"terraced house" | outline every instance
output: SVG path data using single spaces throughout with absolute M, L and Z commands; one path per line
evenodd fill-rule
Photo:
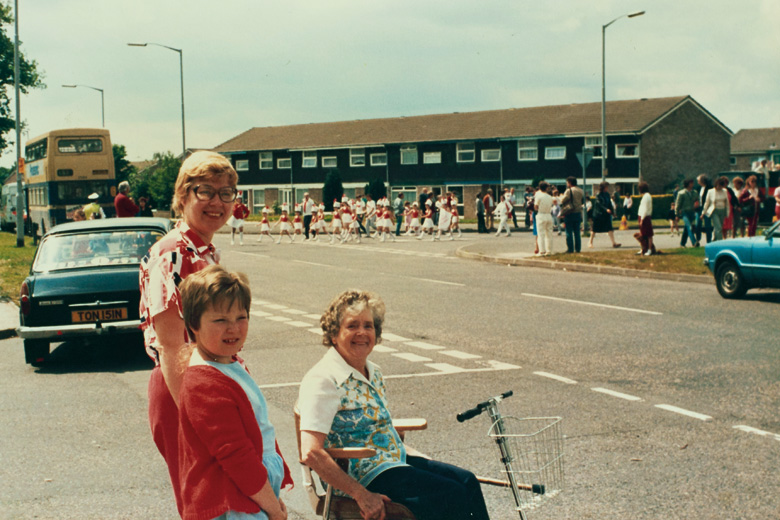
M 348 196 L 360 196 L 368 182 L 378 179 L 386 183 L 392 196 L 401 191 L 412 201 L 424 186 L 436 192 L 453 191 L 464 204 L 465 216 L 473 216 L 473 202 L 477 194 L 491 187 L 495 192 L 505 186 L 519 189 L 543 179 L 560 186 L 570 174 L 582 178 L 582 167 L 576 155 L 588 147 L 595 157 L 586 170 L 587 186 L 601 182 L 601 103 L 591 103 L 459 113 L 253 128 L 214 148 L 230 158 L 239 174 L 239 188 L 246 192 L 252 213 L 260 211 L 263 205 L 301 200 L 307 190 L 315 200 L 320 200 L 326 172 L 337 168 Z M 705 172 L 712 175 L 729 169 L 730 130 L 690 96 L 607 102 L 606 179 L 630 192 L 641 179 L 649 182 L 654 193 L 662 192 L 683 179 Z

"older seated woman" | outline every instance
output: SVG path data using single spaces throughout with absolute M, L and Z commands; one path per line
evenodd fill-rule
M 381 335 L 385 309 L 383 302 L 374 294 L 349 289 L 333 300 L 321 318 L 324 345 L 329 348 L 324 356 L 305 376 L 300 387 L 299 406 L 301 421 L 302 461 L 333 487 L 355 499 L 365 519 L 385 519 L 385 502 L 392 501 L 408 507 L 419 520 L 434 519 L 487 519 L 488 515 L 479 483 L 472 473 L 451 465 L 407 454 L 402 441 L 393 426 L 386 399 L 386 387 L 379 367 L 367 359 Z M 371 458 L 350 460 L 348 472 L 343 472 L 324 449 L 356 446 L 374 448 L 377 454 Z

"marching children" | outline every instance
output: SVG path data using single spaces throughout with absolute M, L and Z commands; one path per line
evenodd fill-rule
M 331 245 L 336 238 L 341 242 L 343 242 L 342 235 L 342 229 L 343 229 L 340 209 L 341 205 L 336 199 L 334 199 L 333 206 L 332 218 L 331 223 L 331 231 L 332 233 L 330 239 Z
M 314 239 L 316 241 L 318 241 L 321 234 L 329 235 L 326 224 L 324 212 L 324 204 L 320 204 L 317 209 L 316 220 L 313 224 L 315 232 Z
M 279 244 L 283 235 L 287 235 L 290 239 L 290 244 L 295 240 L 291 234 L 292 228 L 289 218 L 288 213 L 288 207 L 286 203 L 282 207 L 282 211 L 281 215 L 279 219 L 274 226 L 280 226 L 279 238 L 276 243 Z
M 300 205 L 295 205 L 294 210 L 295 214 L 293 220 L 293 234 L 292 241 L 294 241 L 296 235 L 302 236 L 303 224 L 302 215 L 302 211 Z
M 353 240 L 353 217 L 348 198 L 342 202 L 341 207 L 342 235 L 342 242 L 347 242 Z M 359 240 L 359 233 L 358 235 L 358 242 Z
M 440 240 L 442 234 L 446 232 L 449 233 L 450 240 L 454 240 L 451 227 L 452 223 L 452 212 L 450 204 L 448 201 L 443 201 L 439 209 L 438 230 L 432 240 Z
M 180 285 L 184 322 L 187 331 L 195 346 L 183 376 L 179 398 L 180 469 L 183 518 L 225 518 L 282 519 L 287 517 L 287 507 L 279 497 L 282 487 L 293 486 L 291 475 L 279 449 L 274 428 L 268 418 L 268 406 L 262 391 L 249 374 L 238 354 L 242 350 L 247 336 L 251 295 L 245 275 L 228 272 L 220 265 L 212 265 L 187 277 Z
M 404 209 L 403 214 L 405 235 L 411 235 L 411 207 L 409 201 L 404 201 Z
M 382 212 L 383 232 L 380 241 L 384 242 L 388 235 L 394 243 L 396 240 L 395 235 L 392 229 L 393 225 L 393 220 L 394 216 L 390 206 L 390 202 L 385 198 Z
M 257 241 L 261 243 L 263 235 L 268 236 L 273 242 L 274 240 L 270 232 L 270 223 L 268 217 L 269 212 L 269 208 L 267 206 L 262 209 L 262 219 L 260 223 L 260 233 Z
M 410 219 L 409 230 L 410 234 L 415 236 L 419 233 L 420 227 L 420 212 L 417 201 L 414 201 L 411 206 L 410 215 L 411 221 Z
M 428 198 L 425 203 L 425 210 L 423 224 L 420 233 L 416 238 L 418 239 L 422 239 L 424 234 L 433 234 L 434 227 L 433 220 L 433 215 L 432 202 L 431 198 Z
M 458 239 L 463 235 L 459 227 L 459 215 L 457 207 L 457 199 L 453 199 L 455 200 L 451 206 L 452 216 L 452 223 L 451 228 L 452 232 L 457 231 L 458 235 Z
M 236 199 L 232 210 L 232 214 L 228 222 L 231 227 L 231 245 L 234 245 L 235 241 L 235 235 L 237 230 L 239 231 L 240 241 L 240 245 L 243 245 L 243 235 L 245 219 L 250 213 L 246 205 L 242 203 L 242 198 L 239 194 Z

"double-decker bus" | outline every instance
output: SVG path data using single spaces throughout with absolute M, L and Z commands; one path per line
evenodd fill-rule
M 113 198 L 117 194 L 112 146 L 108 129 L 62 129 L 48 132 L 27 142 L 25 148 L 28 215 L 40 233 L 70 219 L 74 210 L 92 201 L 88 197 L 94 193 L 98 194 L 97 202 L 103 209 L 106 216 L 114 216 Z

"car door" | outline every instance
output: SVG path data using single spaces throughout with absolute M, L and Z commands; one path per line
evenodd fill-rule
M 772 287 L 780 287 L 780 225 L 776 225 L 772 228 L 770 228 L 771 234 L 768 233 L 763 240 L 758 240 L 753 243 L 753 262 L 755 278 L 758 285 Z

